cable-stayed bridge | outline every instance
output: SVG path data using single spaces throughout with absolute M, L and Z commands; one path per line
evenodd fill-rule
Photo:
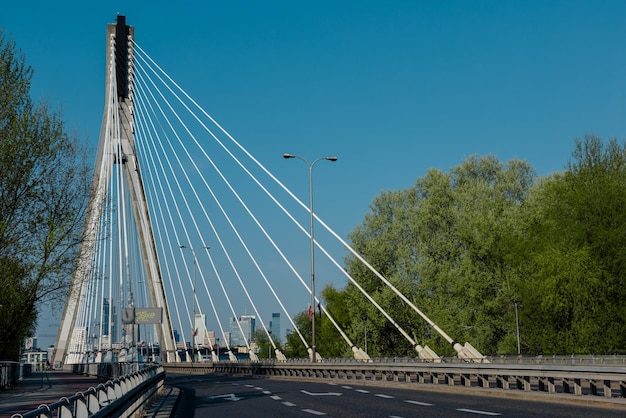
M 337 338 L 342 340 L 358 360 L 370 360 L 367 352 L 348 337 L 314 293 L 314 268 L 330 280 L 351 281 L 407 340 L 421 359 L 438 363 L 440 356 L 418 342 L 344 270 L 341 259 L 347 252 L 358 258 L 414 312 L 416 321 L 424 321 L 453 346 L 459 357 L 470 362 L 487 360 L 468 343 L 460 344 L 442 330 L 374 268 L 313 211 L 312 170 L 315 163 L 335 158 L 320 157 L 311 164 L 302 157 L 286 154 L 304 160 L 309 169 L 309 202 L 288 188 L 174 81 L 135 39 L 133 26 L 127 26 L 124 17 L 119 15 L 116 23 L 108 26 L 105 106 L 93 178 L 91 199 L 84 230 L 84 237 L 55 346 L 54 363 L 63 364 L 138 360 L 138 351 L 156 353 L 163 362 L 219 361 L 218 346 L 225 346 L 229 359 L 235 361 L 233 334 L 241 338 L 238 344 L 251 360 L 258 360 L 245 321 L 235 320 L 247 313 L 257 321 L 256 328 L 265 332 L 278 360 L 287 359 L 271 334 L 269 319 L 276 312 L 307 349 L 312 361 L 323 361 L 324 347 L 315 347 L 315 338 L 299 329 L 292 316 L 310 306 L 335 326 Z

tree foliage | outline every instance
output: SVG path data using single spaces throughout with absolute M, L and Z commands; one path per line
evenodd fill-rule
M 77 139 L 67 133 L 59 113 L 53 111 L 44 103 L 34 103 L 30 97 L 30 83 L 33 71 L 11 39 L 7 40 L 0 31 L 0 173 L 0 273 L 0 315 L 3 319 L 0 330 L 0 359 L 16 360 L 22 339 L 33 331 L 41 303 L 64 299 L 81 235 L 88 194 L 88 174 L 84 151 Z
M 517 352 L 515 305 L 519 306 L 519 319 L 522 351 L 529 353 L 604 353 L 623 352 L 626 347 L 626 276 L 626 146 L 614 140 L 606 142 L 588 134 L 581 140 L 575 140 L 572 158 L 563 171 L 540 179 L 528 163 L 515 159 L 502 164 L 495 156 L 471 156 L 448 172 L 431 169 L 409 189 L 383 192 L 375 198 L 363 221 L 349 235 L 353 248 L 415 305 L 457 342 L 469 341 L 483 353 L 513 354 Z M 354 343 L 364 348 L 366 331 L 369 355 L 416 355 L 411 345 L 399 331 L 400 327 L 421 345 L 427 345 L 440 354 L 454 354 L 451 345 L 404 302 L 356 257 L 348 255 L 344 267 L 359 285 L 349 282 L 344 289 L 327 288 L 322 292 L 328 308 Z M 335 332 L 321 337 L 318 351 L 324 355 L 324 346 L 333 348 L 328 352 L 350 355 L 350 349 L 334 347 L 332 341 L 342 341 Z M 363 289 L 398 325 L 386 318 L 358 287 Z
M 377 198 L 363 224 L 355 229 L 350 236 L 355 249 L 362 254 L 409 299 L 455 339 L 469 341 L 483 351 L 494 352 L 510 332 L 511 304 L 515 297 L 512 283 L 516 278 L 514 269 L 509 269 L 509 249 L 515 236 L 516 214 L 532 183 L 534 174 L 532 168 L 522 161 L 514 160 L 503 166 L 494 156 L 479 157 L 472 156 L 446 174 L 433 168 L 411 188 L 398 192 L 387 192 Z M 444 352 L 450 352 L 449 344 L 370 272 L 365 272 L 361 262 L 353 257 L 347 257 L 347 269 L 415 340 Z M 372 322 L 373 354 L 409 354 L 412 349 L 395 327 L 379 313 L 372 312 L 370 307 L 369 311 Z M 367 300 L 355 293 L 354 286 L 348 285 L 346 291 L 362 302 L 357 305 L 368 306 Z M 360 320 L 357 327 L 362 328 Z
M 528 244 L 532 270 L 524 287 L 529 309 L 523 309 L 530 333 L 525 337 L 529 350 L 548 352 L 608 353 L 626 350 L 626 307 L 623 302 L 626 296 L 626 157 L 626 146 L 612 139 L 605 145 L 600 138 L 588 135 L 582 140 L 577 140 L 567 170 L 544 180 L 528 204 L 529 220 L 527 228 Z

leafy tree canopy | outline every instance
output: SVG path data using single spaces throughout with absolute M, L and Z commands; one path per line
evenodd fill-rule
M 563 172 L 539 179 L 529 163 L 515 159 L 502 164 L 494 155 L 469 157 L 448 172 L 431 169 L 409 189 L 383 192 L 375 198 L 363 222 L 352 231 L 349 237 L 355 250 L 454 340 L 461 342 L 468 341 L 485 354 L 513 354 L 517 352 L 515 306 L 519 306 L 519 320 L 522 352 L 531 353 L 604 353 L 623 352 L 626 348 L 626 279 L 626 146 L 616 140 L 605 142 L 591 134 L 575 141 L 571 159 Z M 399 331 L 400 327 L 421 345 L 427 345 L 440 354 L 454 354 L 451 345 L 355 257 L 348 255 L 345 260 L 346 269 L 359 285 L 348 283 L 344 289 L 326 288 L 323 293 L 328 309 L 352 341 L 363 348 L 366 337 L 369 354 L 375 356 L 417 354 Z M 336 341 L 342 341 L 335 330 L 322 328 L 317 350 L 323 355 L 350 355 L 350 350 L 336 346 Z M 361 291 L 360 286 L 398 325 L 388 320 Z M 306 328 L 305 315 L 298 317 Z
M 52 111 L 46 103 L 34 103 L 30 96 L 30 84 L 33 71 L 13 41 L 0 32 L 0 173 L 0 274 L 0 360 L 17 360 L 21 343 L 35 328 L 38 309 L 42 303 L 65 298 L 81 234 L 89 189 L 84 150 L 76 139 L 67 133 L 59 113 Z

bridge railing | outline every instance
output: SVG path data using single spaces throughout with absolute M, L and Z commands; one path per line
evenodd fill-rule
M 154 363 L 121 363 L 117 362 L 105 363 L 98 363 L 94 362 L 92 363 L 87 363 L 73 364 L 68 366 L 73 373 L 82 374 L 107 379 L 111 379 L 123 376 L 129 375 L 135 372 L 154 365 Z
M 472 363 L 453 362 L 447 363 L 425 363 L 413 358 L 374 359 L 370 362 L 360 362 L 348 359 L 325 359 L 320 363 L 312 363 L 306 360 L 279 362 L 268 361 L 262 362 L 241 361 L 237 362 L 163 364 L 167 372 L 194 373 L 242 374 L 269 377 L 304 380 L 319 380 L 334 381 L 345 384 L 386 385 L 390 384 L 418 388 L 425 385 L 509 391 L 516 390 L 527 392 L 568 395 L 592 398 L 598 400 L 617 398 L 626 398 L 626 366 L 608 364 L 606 358 L 603 363 L 598 359 L 586 358 L 584 362 L 567 362 L 565 357 L 558 358 L 552 357 L 548 363 L 536 363 L 510 362 Z M 594 364 L 588 363 L 596 360 L 602 364 Z M 545 361 L 536 357 L 534 361 Z M 616 363 L 624 360 L 615 358 Z
M 16 384 L 20 380 L 29 375 L 32 371 L 32 365 L 28 364 L 24 364 L 17 362 L 0 362 L 0 390 L 4 390 Z
M 574 366 L 583 365 L 614 366 L 626 366 L 626 355 L 606 355 L 602 356 L 588 355 L 539 355 L 535 356 L 519 355 L 501 355 L 499 356 L 486 356 L 483 363 L 506 364 L 556 365 L 570 365 Z M 424 361 L 416 357 L 375 357 L 367 362 L 376 363 L 424 363 Z M 347 357 L 338 357 L 336 358 L 325 358 L 323 362 L 342 363 L 353 363 L 357 360 Z M 441 361 L 448 364 L 465 363 L 464 361 L 456 356 L 444 356 Z M 307 358 L 297 358 L 293 359 L 288 359 L 287 362 L 309 363 L 311 361 Z M 268 362 L 276 363 L 277 359 L 263 359 L 264 362 Z
M 165 373 L 162 366 L 151 366 L 126 376 L 120 377 L 78 393 L 70 397 L 63 397 L 58 401 L 47 405 L 43 405 L 36 409 L 23 414 L 14 414 L 11 418 L 28 418 L 57 416 L 62 417 L 83 418 L 101 418 L 115 416 L 134 416 L 146 403 L 150 399 L 154 398 L 163 387 Z

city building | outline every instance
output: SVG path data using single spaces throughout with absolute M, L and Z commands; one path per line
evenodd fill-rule
M 280 313 L 272 313 L 272 319 L 269 324 L 269 326 L 272 337 L 274 341 L 279 342 L 281 341 L 281 330 L 280 317 Z
M 250 343 L 253 339 L 255 328 L 256 317 L 253 315 L 243 315 L 238 318 L 230 318 L 229 326 L 230 332 L 230 346 L 246 346 L 246 340 Z

